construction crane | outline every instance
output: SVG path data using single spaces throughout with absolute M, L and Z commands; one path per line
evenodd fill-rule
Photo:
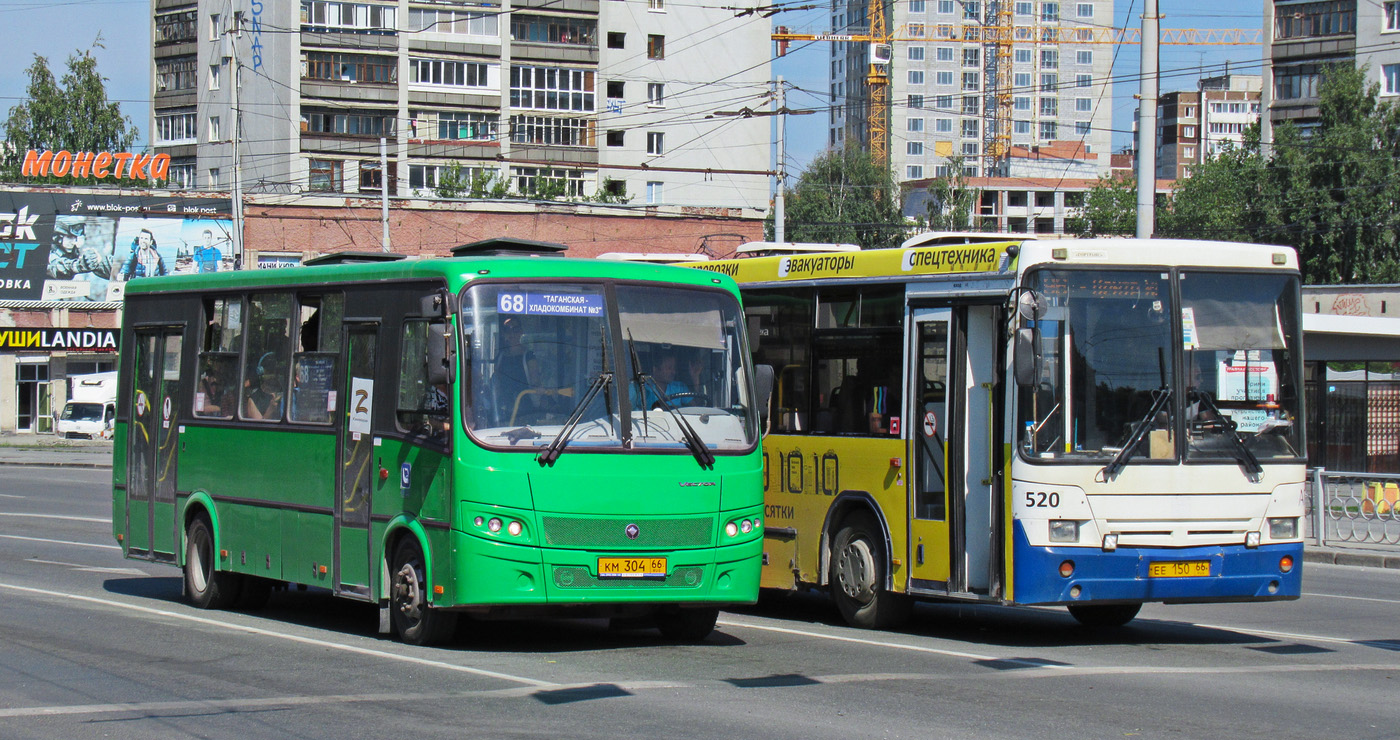
M 795 33 L 779 25 L 770 37 L 777 42 L 778 56 L 784 56 L 791 41 L 818 41 L 870 43 L 870 66 L 866 77 L 869 103 L 866 112 L 871 156 L 880 167 L 889 167 L 889 72 L 894 42 L 926 42 L 973 43 L 983 45 L 983 137 L 984 172 L 990 176 L 1007 174 L 1011 145 L 1013 100 L 1012 69 L 1013 47 L 1018 44 L 1141 44 L 1141 30 L 1094 27 L 1049 26 L 1014 26 L 1011 2 L 987 2 L 981 25 L 929 24 L 904 24 L 895 35 L 887 32 L 884 1 L 872 0 L 867 7 L 868 34 Z M 1260 45 L 1263 34 L 1260 29 L 1164 29 L 1159 36 L 1161 45 Z

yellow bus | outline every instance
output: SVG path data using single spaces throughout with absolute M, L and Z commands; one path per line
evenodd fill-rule
M 755 364 L 772 367 L 776 378 L 764 442 L 765 530 L 763 588 L 829 590 L 848 623 L 870 627 L 893 625 L 907 614 L 912 598 L 998 604 L 1062 605 L 1087 625 L 1116 626 L 1133 619 L 1144 602 L 1246 601 L 1299 597 L 1304 470 L 1298 261 L 1289 248 L 1231 243 L 1154 240 L 975 241 L 931 233 L 895 249 L 771 256 L 695 263 L 692 267 L 724 273 L 739 282 Z

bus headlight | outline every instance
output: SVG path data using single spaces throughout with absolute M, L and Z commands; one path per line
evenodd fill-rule
M 739 528 L 737 522 L 732 521 L 726 524 L 725 531 L 729 537 L 737 536 Z
M 487 526 L 488 530 L 493 533 L 499 532 L 501 529 L 503 524 L 500 518 L 493 517 L 488 521 Z
M 523 531 L 523 526 L 520 521 L 511 520 L 507 527 L 507 532 L 512 536 L 520 536 Z
M 1079 528 L 1080 522 L 1076 520 L 1050 520 L 1049 525 L 1049 538 L 1051 542 L 1069 543 L 1078 542 L 1079 538 Z
M 1292 539 L 1298 537 L 1298 518 L 1294 517 L 1287 517 L 1285 518 L 1269 518 L 1268 521 L 1269 530 L 1271 539 L 1279 540 L 1282 539 Z

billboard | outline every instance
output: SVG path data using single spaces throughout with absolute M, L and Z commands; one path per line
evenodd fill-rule
M 93 301 L 120 301 L 125 282 L 135 277 L 233 270 L 231 204 L 226 200 L 88 193 L 81 194 L 0 192 L 0 300 Z

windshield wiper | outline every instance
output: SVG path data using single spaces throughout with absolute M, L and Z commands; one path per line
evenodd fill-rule
M 604 371 L 594 378 L 587 391 L 575 407 L 561 430 L 537 456 L 537 460 L 541 466 L 552 465 L 563 452 L 573 432 L 577 426 L 588 406 L 598 393 L 611 384 L 613 380 L 613 373 L 609 371 Z
M 1100 472 L 1104 475 L 1103 482 L 1111 481 L 1120 473 L 1135 450 L 1147 436 L 1150 424 L 1162 410 L 1171 396 L 1171 389 L 1163 388 L 1154 392 L 1155 399 L 1154 403 L 1145 416 L 1140 419 L 1134 426 L 1128 440 L 1107 465 Z
M 679 411 L 669 403 L 664 392 L 651 375 L 641 372 L 641 363 L 629 328 L 627 341 L 633 366 L 633 377 L 638 386 L 644 428 L 649 428 L 647 416 L 646 390 L 649 385 L 655 391 L 658 404 L 673 417 L 681 431 L 682 438 L 686 446 L 703 467 L 712 467 L 716 458 Z
M 1236 458 L 1244 469 L 1249 480 L 1256 483 L 1263 479 L 1263 469 L 1257 458 L 1249 449 L 1238 433 L 1236 422 L 1231 418 L 1221 413 L 1208 393 L 1192 389 L 1193 394 L 1203 406 L 1213 413 L 1215 417 L 1214 422 L 1219 424 L 1224 431 L 1224 436 L 1231 442 L 1230 447 Z

